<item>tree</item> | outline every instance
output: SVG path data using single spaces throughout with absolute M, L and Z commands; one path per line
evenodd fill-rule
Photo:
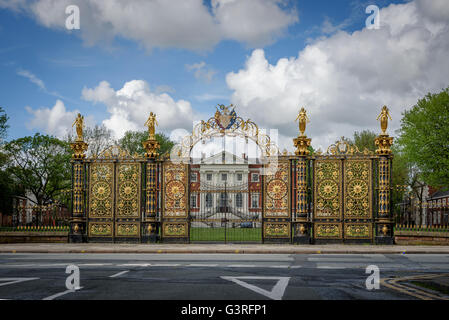
M 17 139 L 6 144 L 4 148 L 10 161 L 8 170 L 17 181 L 28 190 L 26 195 L 29 200 L 39 205 L 44 205 L 48 204 L 59 196 L 62 190 L 70 188 L 71 184 L 71 151 L 68 143 L 53 137 L 37 133 L 32 138 L 31 136 Z M 27 196 L 29 191 L 34 197 Z
M 0 107 L 0 144 L 3 143 L 4 139 L 6 138 L 7 130 L 9 127 L 9 125 L 7 125 L 8 117 L 2 107 Z
M 142 155 L 146 152 L 144 151 L 142 143 L 148 139 L 148 131 L 127 131 L 124 136 L 124 137 L 119 140 L 118 143 L 120 147 L 128 152 L 133 156 L 136 152 L 138 155 Z M 161 148 L 160 147 L 159 152 L 162 156 L 165 152 L 170 152 L 174 144 L 164 133 L 159 133 L 155 135 L 157 140 L 160 144 Z
M 409 110 L 404 112 L 401 122 L 400 136 L 397 142 L 401 147 L 405 157 L 419 171 L 423 181 L 428 184 L 437 187 L 449 187 L 449 88 L 447 88 L 437 94 L 428 94 Z
M 94 128 L 87 127 L 84 131 L 83 136 L 84 134 L 84 141 L 89 145 L 88 147 L 87 156 L 90 157 L 95 156 L 93 157 L 98 157 L 103 151 L 109 147 L 114 146 L 115 142 L 112 136 L 112 131 L 103 125 L 95 125 Z M 69 135 L 66 140 L 70 143 L 75 140 L 73 136 Z
M 353 144 L 357 146 L 358 150 L 362 152 L 366 149 L 370 151 L 375 152 L 376 147 L 374 141 L 377 136 L 373 131 L 365 130 L 364 130 L 360 132 L 355 131 L 353 139 Z

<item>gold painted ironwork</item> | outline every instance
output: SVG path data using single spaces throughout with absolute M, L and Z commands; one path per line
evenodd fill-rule
M 319 239 L 341 239 L 342 237 L 342 227 L 341 223 L 325 222 L 319 222 L 321 223 L 316 222 L 314 225 L 314 233 L 316 238 Z
M 306 111 L 303 107 L 299 113 L 296 119 L 298 121 L 299 119 L 299 135 L 297 138 L 293 139 L 294 145 L 296 148 L 295 154 L 298 156 L 305 156 L 309 154 L 311 152 L 307 149 L 311 146 L 311 139 L 309 138 L 304 134 L 306 129 L 306 124 L 310 122 L 309 118 L 307 116 Z
M 188 235 L 188 223 L 186 222 L 178 223 L 168 222 L 164 222 L 163 225 L 163 236 L 166 237 L 187 237 Z
M 297 200 L 296 202 L 297 206 L 296 211 L 297 217 L 302 216 L 306 216 L 308 212 L 307 186 L 307 163 L 304 158 L 300 157 L 296 165 L 296 180 Z
M 290 223 L 288 222 L 266 222 L 264 225 L 264 238 L 289 238 L 291 232 L 290 227 Z
M 334 144 L 330 145 L 327 150 L 326 155 L 331 155 L 335 156 L 342 155 L 373 155 L 373 152 L 365 148 L 362 153 L 355 144 L 353 145 L 348 142 L 343 136 L 341 139 Z
M 89 218 L 113 218 L 113 188 L 114 184 L 113 177 L 113 163 L 93 163 L 90 165 L 89 184 L 89 212 L 88 214 Z
M 386 135 L 386 131 L 388 127 L 388 119 L 392 120 L 391 116 L 390 115 L 389 110 L 387 106 L 383 106 L 381 113 L 379 115 L 376 120 L 380 120 L 382 135 Z
M 116 189 L 116 218 L 139 218 L 140 214 L 140 207 L 141 197 L 140 199 L 141 191 L 141 167 L 140 163 L 118 163 L 116 169 Z
M 139 237 L 140 235 L 140 227 L 139 223 L 118 222 L 117 224 L 116 222 L 116 236 L 121 237 Z
M 109 147 L 104 150 L 98 155 L 93 155 L 88 159 L 93 162 L 98 161 L 105 161 L 103 162 L 130 160 L 144 160 L 141 156 L 136 153 L 132 155 L 126 150 L 122 149 L 119 145 L 114 145 Z
M 260 148 L 262 152 L 262 158 L 268 158 L 279 155 L 279 149 L 277 145 L 271 141 L 270 137 L 259 130 L 259 128 L 254 122 L 249 119 L 245 120 L 237 116 L 229 110 L 233 105 L 227 107 L 223 105 L 218 106 L 215 116 L 206 121 L 203 120 L 195 125 L 191 135 L 184 137 L 181 142 L 173 147 L 172 154 L 176 155 L 178 159 L 189 159 L 191 151 L 196 144 L 200 141 L 208 140 L 214 137 L 222 137 L 226 136 L 235 137 L 240 137 L 254 141 Z M 170 160 L 175 161 L 175 159 Z
M 89 225 L 89 232 L 88 230 L 89 237 L 112 237 L 112 222 L 90 222 Z
M 269 218 L 289 217 L 289 187 L 290 183 L 289 178 L 290 166 L 288 160 L 280 160 L 278 164 L 278 169 L 273 175 L 269 175 L 265 176 L 264 183 L 265 197 L 265 204 L 264 217 Z
M 384 217 L 388 216 L 390 211 L 389 205 L 390 201 L 390 161 L 387 157 L 382 157 L 379 161 L 379 199 L 378 197 L 379 216 Z
M 164 163 L 164 171 L 163 175 L 164 179 L 164 217 L 182 217 L 186 218 L 188 214 L 187 207 L 188 173 L 188 169 L 187 165 L 168 162 Z
M 158 141 L 156 139 L 155 132 L 155 128 L 158 124 L 157 119 L 156 121 L 156 116 L 157 115 L 152 112 L 151 112 L 149 117 L 145 124 L 148 128 L 148 139 L 142 143 L 144 149 L 146 150 L 145 157 L 151 159 L 156 159 L 159 155 L 158 150 L 160 149 L 160 145 Z
M 371 223 L 348 223 L 344 225 L 344 235 L 346 239 L 371 239 L 372 237 L 372 230 L 373 228 Z
M 371 177 L 372 173 L 371 160 L 351 160 L 353 159 L 344 161 L 344 179 L 345 187 L 344 200 L 345 210 L 344 215 L 346 219 L 370 219 L 372 216 L 372 195 L 371 184 L 372 186 Z
M 84 216 L 84 193 L 83 189 L 84 179 L 84 167 L 83 163 L 79 162 L 75 162 L 73 166 L 73 217 Z
M 76 131 L 77 135 L 76 142 L 80 142 L 84 141 L 83 135 L 84 123 L 84 118 L 79 112 L 77 116 L 77 117 L 71 127 L 76 126 Z
M 341 160 L 327 159 L 316 160 L 314 173 L 315 189 L 315 199 L 314 206 L 315 218 L 341 218 L 342 208 L 342 203 L 341 199 L 342 195 L 341 189 L 342 173 L 342 164 Z
M 147 173 L 146 182 L 146 205 L 145 209 L 146 217 L 153 217 L 156 215 L 157 205 L 157 166 L 154 162 L 150 162 L 145 166 L 147 166 L 146 175 Z
M 300 136 L 304 136 L 304 135 L 306 128 L 306 124 L 310 122 L 309 118 L 307 116 L 305 108 L 303 106 L 300 111 L 296 119 L 297 122 L 299 119 L 299 126 Z

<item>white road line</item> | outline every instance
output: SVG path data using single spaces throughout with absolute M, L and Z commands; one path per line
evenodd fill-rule
M 180 266 L 180 264 L 153 264 L 150 266 L 155 267 L 171 267 Z
M 51 296 L 47 297 L 41 300 L 54 300 L 54 299 L 67 294 L 72 293 L 73 293 L 82 289 L 84 287 L 81 287 L 77 290 L 67 290 L 63 292 L 58 293 Z
M 276 265 L 278 266 L 274 265 L 276 266 L 268 266 L 271 268 L 282 268 L 286 269 L 290 267 L 287 265 Z
M 246 268 L 244 267 L 252 268 L 256 267 L 256 265 L 240 264 L 242 265 L 237 264 L 235 265 L 229 265 L 226 267 L 235 268 Z
M 0 282 L 7 281 L 4 283 L 0 283 L 0 286 L 4 286 L 13 284 L 22 282 L 34 280 L 38 280 L 40 278 L 0 278 Z
M 215 264 L 190 264 L 185 266 L 189 267 L 216 267 L 219 265 Z
M 111 278 L 115 278 L 120 276 L 124 274 L 129 272 L 129 270 L 125 270 L 125 271 L 120 272 L 113 275 L 109 276 Z
M 131 264 L 119 264 L 115 266 L 124 267 L 128 266 L 135 267 L 147 267 L 152 265 L 150 264 L 144 264 L 142 263 L 138 264 L 140 263 L 135 264 L 129 263 Z
M 226 280 L 231 281 L 241 286 L 275 300 L 282 300 L 284 293 L 290 279 L 290 277 L 273 277 L 251 276 L 234 277 L 226 276 L 221 276 L 221 278 Z M 273 287 L 271 291 L 266 290 L 261 288 L 254 285 L 249 284 L 241 280 L 260 280 L 258 279 L 265 280 L 278 280 L 274 287 Z

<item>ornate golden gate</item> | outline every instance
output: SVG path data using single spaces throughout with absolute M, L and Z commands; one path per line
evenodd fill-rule
M 386 132 L 389 116 L 388 109 L 384 107 L 380 116 L 382 133 L 375 139 L 376 152 L 361 151 L 343 139 L 330 147 L 325 154 L 318 152 L 310 154 L 311 139 L 304 135 L 308 118 L 303 108 L 298 115 L 300 135 L 294 139 L 295 155 L 280 154 L 278 147 L 258 127 L 253 121 L 240 119 L 230 107 L 220 106 L 214 117 L 195 126 L 193 132 L 174 147 L 169 157 L 160 158 L 158 153 L 159 145 L 155 136 L 156 117 L 152 112 L 146 124 L 149 129 L 148 139 L 143 143 L 146 153 L 142 156 L 136 155 L 132 156 L 116 147 L 106 150 L 98 157 L 86 158 L 87 145 L 82 137 L 83 117 L 79 114 L 76 121 L 78 138 L 71 146 L 73 150 L 73 171 L 72 216 L 70 238 L 72 242 L 97 241 L 154 242 L 158 241 L 189 242 L 192 217 L 190 205 L 190 154 L 194 145 L 200 141 L 213 137 L 236 136 L 253 140 L 262 150 L 262 173 L 258 191 L 261 187 L 261 214 L 257 221 L 263 242 L 317 243 L 322 242 L 362 242 L 393 243 L 393 234 L 390 196 L 391 188 L 391 147 L 393 140 Z

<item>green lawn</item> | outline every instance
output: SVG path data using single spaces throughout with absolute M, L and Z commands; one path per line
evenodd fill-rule
M 261 228 L 220 228 L 216 228 L 192 227 L 190 230 L 190 241 L 220 241 L 224 242 L 226 237 L 226 241 L 229 242 L 235 241 L 236 242 L 261 242 L 262 240 Z

